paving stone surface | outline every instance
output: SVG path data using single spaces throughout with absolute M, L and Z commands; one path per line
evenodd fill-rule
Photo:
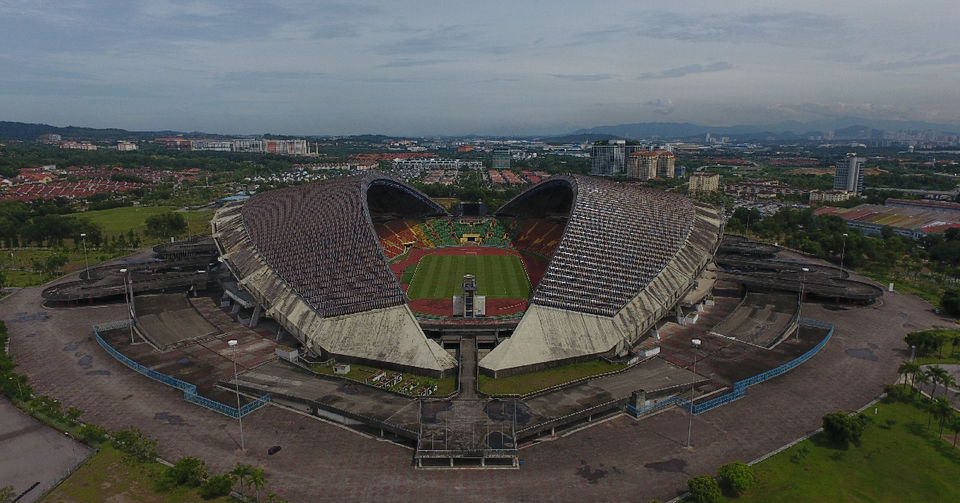
M 886 293 L 879 305 L 864 307 L 804 305 L 804 316 L 836 323 L 836 334 L 823 350 L 804 365 L 780 377 L 751 388 L 745 398 L 693 418 L 692 449 L 685 448 L 688 417 L 676 408 L 638 422 L 622 416 L 555 440 L 541 442 L 521 450 L 522 469 L 490 471 L 463 470 L 445 471 L 413 470 L 411 450 L 363 436 L 297 413 L 271 406 L 260 409 L 243 419 L 246 454 L 239 454 L 238 422 L 183 401 L 179 392 L 133 372 L 111 358 L 94 341 L 90 325 L 124 318 L 124 305 L 48 309 L 40 306 L 40 288 L 27 288 L 0 301 L 0 318 L 7 322 L 11 335 L 11 353 L 37 389 L 87 411 L 85 418 L 114 429 L 135 425 L 159 440 L 162 456 L 172 460 L 188 455 L 203 457 L 214 472 L 227 470 L 239 461 L 266 468 L 269 489 L 292 501 L 640 501 L 669 498 L 682 492 L 689 476 L 714 473 L 718 466 L 733 460 L 752 460 L 817 428 L 823 414 L 839 409 L 853 410 L 866 404 L 897 378 L 896 367 L 910 352 L 902 339 L 908 331 L 936 326 L 956 326 L 933 313 L 930 305 L 914 297 Z M 272 456 L 266 453 L 272 445 L 282 449 Z
M 82 443 L 51 428 L 25 414 L 5 397 L 0 396 L 0 487 L 13 486 L 14 497 L 19 497 L 18 502 L 23 503 L 33 502 L 56 485 L 92 454 L 93 450 Z

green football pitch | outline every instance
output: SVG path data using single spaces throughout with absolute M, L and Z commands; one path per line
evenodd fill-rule
M 490 298 L 527 299 L 530 294 L 530 286 L 520 258 L 514 255 L 428 255 L 421 258 L 407 292 L 410 300 L 447 298 L 462 294 L 461 284 L 464 274 L 474 274 L 477 279 L 477 295 L 484 295 Z

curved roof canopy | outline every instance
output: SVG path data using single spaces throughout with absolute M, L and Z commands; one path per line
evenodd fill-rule
M 406 304 L 406 297 L 390 268 L 372 225 L 371 215 L 388 215 L 397 218 L 416 218 L 445 214 L 443 208 L 418 191 L 391 178 L 372 173 L 264 192 L 250 198 L 242 208 L 243 222 L 250 239 L 265 261 L 295 291 L 323 317 L 335 316 Z

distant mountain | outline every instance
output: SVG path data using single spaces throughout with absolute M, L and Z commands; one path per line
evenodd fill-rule
M 938 124 L 918 121 L 879 120 L 851 117 L 842 117 L 806 122 L 790 121 L 761 125 L 710 126 L 690 123 L 660 122 L 650 122 L 601 126 L 574 131 L 572 135 L 607 135 L 629 139 L 681 139 L 702 138 L 708 133 L 715 137 L 727 136 L 741 140 L 764 139 L 791 140 L 805 139 L 811 136 L 824 136 L 832 133 L 836 139 L 877 139 L 882 138 L 883 133 L 912 130 L 930 130 L 944 132 L 960 132 L 960 125 Z

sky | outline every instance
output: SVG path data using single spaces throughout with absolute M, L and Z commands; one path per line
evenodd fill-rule
M 960 123 L 960 10 L 954 1 L 681 1 L 665 2 L 507 1 L 365 1 L 334 3 L 316 1 L 110 0 L 84 1 L 0 0 L 0 120 L 136 130 L 171 130 L 242 134 L 336 135 L 374 133 L 393 135 L 532 135 L 559 134 L 594 126 L 636 122 L 691 122 L 710 125 L 762 124 L 788 120 L 807 121 L 842 116 Z

